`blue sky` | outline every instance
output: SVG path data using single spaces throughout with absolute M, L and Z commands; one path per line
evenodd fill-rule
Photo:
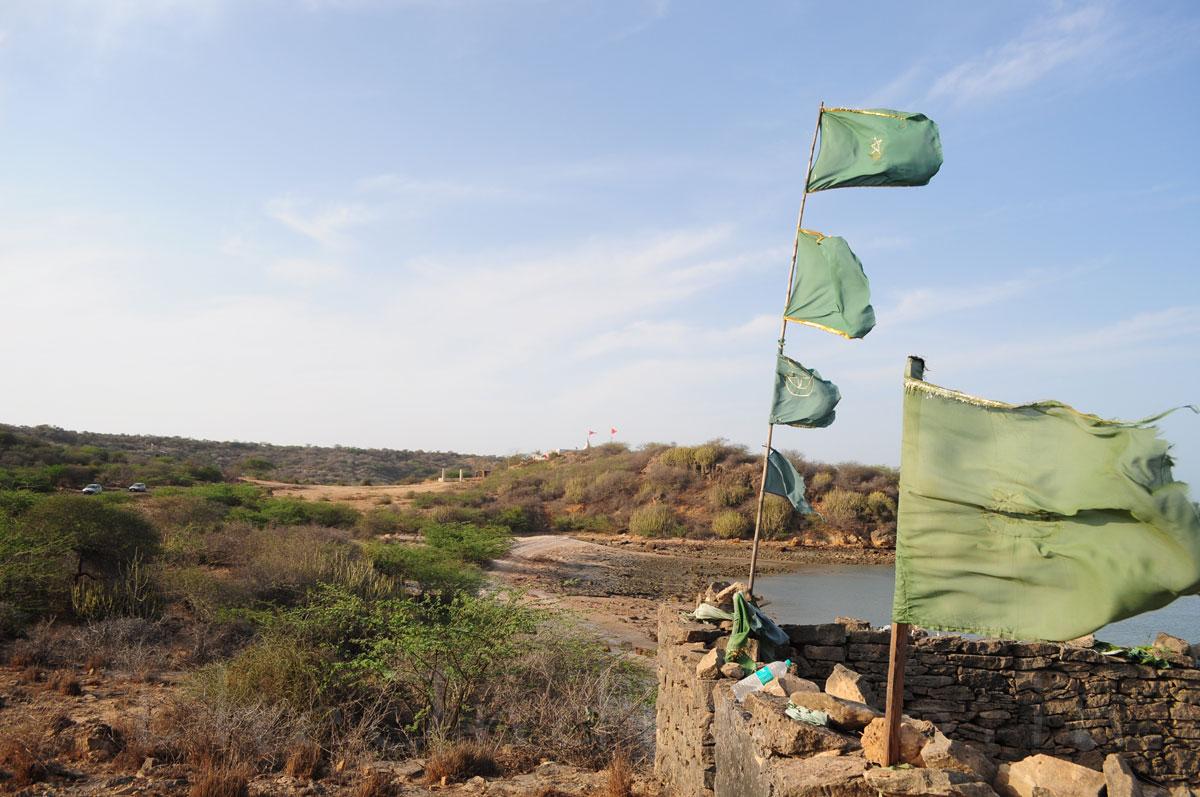
M 897 463 L 901 373 L 906 353 L 926 355 L 930 381 L 1007 401 L 1054 398 L 1105 416 L 1138 417 L 1200 398 L 1200 300 L 1198 288 L 1200 11 L 1194 3 L 729 3 L 673 0 L 9 0 L 0 6 L 0 356 L 5 364 L 0 420 L 82 429 L 305 443 L 507 452 L 578 446 L 589 427 L 628 440 L 762 442 L 793 229 L 817 103 L 921 110 L 940 123 L 946 164 L 928 188 L 835 190 L 811 196 L 804 226 L 846 237 L 870 276 L 879 326 L 860 342 L 793 326 L 787 352 L 841 385 L 838 421 L 825 431 L 779 430 L 777 444 L 822 459 Z M 1184 478 L 1200 479 L 1200 417 L 1176 415 L 1164 423 Z

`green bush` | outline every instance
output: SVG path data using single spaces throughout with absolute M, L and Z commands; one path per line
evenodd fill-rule
M 677 520 L 674 513 L 669 507 L 662 505 L 652 505 L 634 509 L 629 521 L 629 531 L 640 536 L 655 537 L 666 537 L 683 536 L 684 528 Z
M 821 500 L 819 507 L 820 514 L 833 526 L 845 530 L 853 530 L 861 525 L 861 516 L 867 509 L 867 498 L 860 493 L 833 487 L 826 493 Z
M 575 477 L 567 479 L 563 487 L 562 499 L 568 503 L 581 503 L 586 500 L 589 483 L 589 479 L 582 477 Z
M 734 507 L 739 505 L 753 494 L 751 487 L 743 482 L 730 480 L 717 482 L 710 489 L 708 494 L 710 504 L 716 508 Z
M 866 497 L 866 508 L 877 520 L 885 522 L 894 519 L 896 514 L 896 503 L 892 498 L 882 491 L 876 491 L 869 493 Z
M 616 524 L 610 516 L 602 514 L 596 515 L 589 515 L 578 514 L 574 515 L 563 515 L 554 517 L 551 525 L 554 530 L 567 532 L 574 531 L 611 532 L 616 528 Z
M 794 510 L 790 502 L 785 498 L 773 494 L 769 494 L 764 497 L 761 531 L 762 535 L 767 538 L 774 538 L 785 536 L 789 529 Z
M 0 514 L 4 514 L 14 518 L 23 514 L 39 500 L 38 494 L 28 490 L 0 490 Z
M 447 551 L 424 545 L 410 545 L 390 543 L 369 543 L 365 549 L 377 570 L 407 585 L 412 583 L 418 593 L 436 593 L 448 595 L 458 592 L 476 592 L 485 580 L 478 567 L 467 563 Z
M 744 537 L 752 528 L 752 523 L 747 517 L 738 511 L 730 510 L 720 512 L 714 516 L 712 525 L 713 531 L 717 536 L 726 539 L 736 539 Z
M 422 533 L 427 544 L 434 548 L 442 550 L 464 561 L 481 565 L 499 557 L 508 551 L 512 543 L 511 535 L 506 527 L 495 525 L 480 526 L 466 523 L 431 523 L 422 528 Z
M 418 532 L 424 519 L 421 515 L 414 513 L 405 513 L 393 509 L 376 507 L 362 514 L 357 524 L 358 531 L 367 536 L 377 536 L 385 534 L 413 534 Z
M 659 462 L 670 467 L 689 469 L 693 466 L 693 449 L 686 447 L 681 447 L 677 446 L 664 450 L 659 456 Z

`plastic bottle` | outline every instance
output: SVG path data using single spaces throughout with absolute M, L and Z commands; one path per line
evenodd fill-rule
M 752 674 L 731 686 L 736 702 L 741 703 L 748 694 L 761 690 L 767 684 L 785 674 L 792 663 L 790 659 L 783 661 L 776 661 L 764 666 Z

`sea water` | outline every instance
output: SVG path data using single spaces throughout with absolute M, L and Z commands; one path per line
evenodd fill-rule
M 894 584 L 894 571 L 891 565 L 828 565 L 807 565 L 801 569 L 784 575 L 762 576 L 756 579 L 755 592 L 767 601 L 763 611 L 780 623 L 808 624 L 832 622 L 836 616 L 857 617 L 879 627 L 889 623 Z M 1096 638 L 1118 645 L 1131 646 L 1150 644 L 1160 630 L 1194 643 L 1200 642 L 1200 596 L 1185 596 L 1163 608 L 1112 624 L 1096 632 Z

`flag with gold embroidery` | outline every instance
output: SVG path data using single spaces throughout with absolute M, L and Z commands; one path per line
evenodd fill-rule
M 783 355 L 778 355 L 774 395 L 770 418 L 771 424 L 783 424 L 796 427 L 821 428 L 829 425 L 835 420 L 835 408 L 841 397 L 839 389 L 832 382 L 822 379 L 820 374 Z
M 925 186 L 939 170 L 943 161 L 939 132 L 935 123 L 922 114 L 880 109 L 857 109 L 835 108 L 822 110 L 820 121 L 820 150 L 809 175 L 807 191 L 811 192 L 842 187 L 895 186 Z
M 812 326 L 848 338 L 862 338 L 874 327 L 875 317 L 870 301 L 869 284 L 861 263 L 843 238 L 824 235 L 816 231 L 801 230 L 797 238 L 796 266 L 791 295 L 784 315 L 787 320 Z

